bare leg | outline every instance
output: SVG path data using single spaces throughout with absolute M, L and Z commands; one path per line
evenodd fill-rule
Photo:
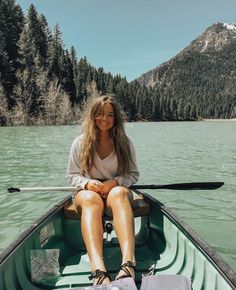
M 93 191 L 83 190 L 76 194 L 75 200 L 75 204 L 80 212 L 82 209 L 81 220 L 81 225 L 82 233 L 85 244 L 90 260 L 91 268 L 92 272 L 98 269 L 103 270 L 101 271 L 106 271 L 103 259 L 103 233 L 102 216 L 104 208 L 104 204 L 101 197 L 97 193 Z M 104 279 L 104 284 L 110 282 L 108 278 Z M 93 284 L 96 284 L 97 280 L 96 278 Z
M 134 223 L 133 211 L 130 202 L 132 199 L 132 194 L 128 188 L 120 186 L 116 186 L 109 193 L 106 203 L 107 210 L 109 211 L 109 208 L 111 208 L 113 216 L 115 230 L 119 241 L 122 254 L 122 264 L 128 261 L 135 263 L 135 253 L 134 255 L 135 247 Z M 134 269 L 129 266 L 129 270 L 134 278 Z M 118 276 L 125 273 L 121 270 Z

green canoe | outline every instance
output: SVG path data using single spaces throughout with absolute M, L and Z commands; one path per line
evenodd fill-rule
M 89 260 L 84 245 L 80 229 L 80 218 L 71 205 L 71 198 L 69 197 L 55 206 L 38 220 L 19 237 L 17 241 L 10 245 L 0 256 L 0 290 L 7 290 L 71 289 L 91 285 L 91 281 L 88 278 L 90 271 Z M 170 274 L 181 274 L 191 279 L 193 290 L 229 290 L 236 289 L 236 273 L 187 225 L 168 208 L 148 194 L 134 190 L 140 197 L 132 204 L 135 216 L 136 248 L 136 259 L 137 263 L 136 276 L 136 284 L 139 289 L 143 273 L 147 273 L 152 266 L 153 275 Z M 120 264 L 120 252 L 117 238 L 114 230 L 109 233 L 104 231 L 104 257 L 107 268 L 112 277 L 117 274 Z M 108 232 L 111 225 L 111 218 L 104 216 L 104 223 Z

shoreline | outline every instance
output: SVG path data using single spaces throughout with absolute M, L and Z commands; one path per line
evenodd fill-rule
M 197 121 L 201 121 L 214 122 L 228 122 L 232 121 L 235 122 L 236 120 L 236 118 L 231 118 L 233 119 L 201 119 Z
M 174 122 L 178 123 L 187 122 L 236 122 L 236 118 L 228 119 L 210 119 L 198 118 L 200 119 L 192 120 L 165 120 L 151 121 L 146 119 L 142 119 L 130 120 L 126 121 L 126 123 L 163 123 Z M 74 122 L 73 123 L 63 124 L 27 124 L 29 125 L 23 124 L 5 125 L 0 125 L 0 128 L 15 127 L 41 127 L 60 126 L 80 126 L 80 123 Z

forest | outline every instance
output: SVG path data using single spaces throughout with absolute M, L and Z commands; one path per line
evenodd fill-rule
M 184 88 L 179 87 L 178 76 L 173 87 L 169 87 L 163 91 L 163 87 L 154 87 L 146 86 L 137 80 L 129 82 L 123 77 L 106 72 L 102 67 L 96 68 L 87 60 L 86 56 L 78 57 L 74 47 L 67 49 L 64 45 L 59 23 L 52 28 L 48 26 L 47 20 L 43 14 L 39 14 L 34 5 L 30 5 L 25 16 L 20 6 L 16 4 L 14 0 L 0 0 L 0 126 L 25 125 L 54 125 L 77 124 L 85 101 L 88 97 L 100 94 L 112 94 L 118 99 L 127 115 L 129 121 L 196 120 L 201 118 L 230 117 L 236 117 L 236 110 L 232 111 L 235 105 L 235 97 L 226 104 L 224 108 L 218 108 L 220 112 L 216 112 L 216 99 L 212 99 L 212 96 L 199 102 L 191 96 L 192 92 L 187 83 Z M 183 96 L 183 88 L 188 95 Z M 208 105 L 206 111 L 205 101 Z M 179 77 L 184 79 L 184 74 Z

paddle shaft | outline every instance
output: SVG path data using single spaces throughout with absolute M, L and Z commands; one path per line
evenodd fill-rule
M 134 185 L 130 186 L 130 189 L 160 189 L 181 190 L 211 190 L 219 188 L 225 183 L 221 182 L 193 182 L 191 183 L 178 183 L 174 184 L 158 185 L 154 184 L 144 185 Z M 12 193 L 15 192 L 31 192 L 35 191 L 39 192 L 46 191 L 46 192 L 53 191 L 74 191 L 78 189 L 75 187 L 35 187 L 29 188 L 31 187 L 25 188 L 16 188 L 10 187 L 12 188 L 8 188 L 8 192 Z

